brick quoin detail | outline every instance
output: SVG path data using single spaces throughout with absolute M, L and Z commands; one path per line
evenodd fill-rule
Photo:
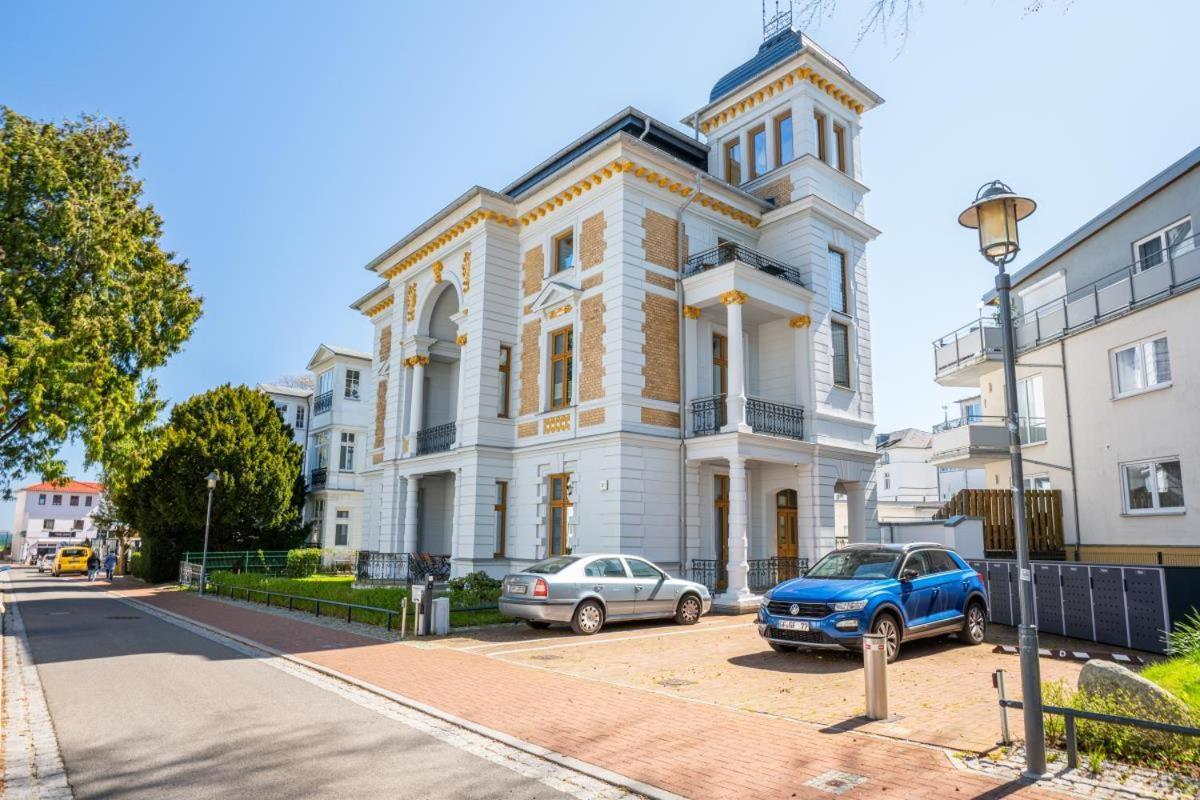
M 602 424 L 605 422 L 605 407 L 590 409 L 579 412 L 578 417 L 578 421 L 579 427 L 584 427 Z
M 602 211 L 584 220 L 581 225 L 580 246 L 580 259 L 581 267 L 585 270 L 601 264 L 604 258 L 606 245 L 605 236 L 606 221 Z
M 659 274 L 650 270 L 645 270 L 645 278 L 646 282 L 659 287 L 673 291 L 676 289 L 677 281 Z
M 584 278 L 581 283 L 581 290 L 586 291 L 602 284 L 604 277 L 600 274 L 593 274 Z
M 647 292 L 643 303 L 645 318 L 642 328 L 644 335 L 643 353 L 646 358 L 642 370 L 645 379 L 642 398 L 678 403 L 680 395 L 678 326 L 678 314 L 675 299 Z
M 678 428 L 680 424 L 680 418 L 678 412 L 641 407 L 641 423 L 646 424 L 674 428 Z
M 777 208 L 791 202 L 794 189 L 790 176 L 785 176 L 780 179 L 765 185 L 751 193 L 765 200 L 773 200 Z
M 540 318 L 525 324 L 522 330 L 521 348 L 522 346 L 520 373 L 520 399 L 519 414 L 524 415 L 538 412 L 538 402 L 540 363 L 540 346 L 541 324 Z
M 544 269 L 543 247 L 539 245 L 525 252 L 523 264 L 523 290 L 525 297 L 541 291 Z
M 383 327 L 380 332 L 379 352 L 378 359 L 379 363 L 386 363 L 389 359 L 391 350 L 392 328 L 390 324 Z
M 524 438 L 537 435 L 538 431 L 538 425 L 537 421 L 533 421 L 529 422 L 521 423 L 518 426 L 518 438 Z
M 642 243 L 646 261 L 650 262 L 674 271 L 678 271 L 677 235 L 677 226 L 674 219 L 666 215 L 650 210 L 646 210 L 643 225 L 645 236 Z M 685 235 L 683 245 L 683 258 L 687 259 L 688 241 Z
M 580 304 L 581 314 L 581 368 L 579 380 L 579 401 L 584 402 L 603 398 L 605 370 L 604 363 L 605 348 L 604 343 L 605 326 L 604 315 L 606 308 L 603 295 L 599 294 L 581 300 Z
M 385 437 L 385 424 L 387 389 L 387 379 L 383 378 L 377 384 L 375 415 L 374 448 L 378 449 L 384 447 Z

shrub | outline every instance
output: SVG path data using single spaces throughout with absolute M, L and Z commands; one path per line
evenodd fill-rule
M 498 601 L 501 591 L 501 582 L 482 571 L 476 571 L 463 577 L 452 579 L 448 582 L 448 587 L 452 608 L 464 608 L 476 606 L 495 605 Z
M 1167 636 L 1168 650 L 1172 656 L 1189 657 L 1200 657 L 1200 613 L 1193 609 L 1191 613 L 1181 622 L 1176 623 L 1174 630 Z
M 141 551 L 135 551 L 128 556 L 128 570 L 133 576 L 144 579 L 144 565 Z
M 318 548 L 302 548 L 289 550 L 286 558 L 285 573 L 288 577 L 301 578 L 312 576 L 317 572 L 321 564 L 322 550 Z

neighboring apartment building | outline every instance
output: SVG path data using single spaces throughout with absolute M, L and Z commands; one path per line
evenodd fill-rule
M 40 552 L 54 552 L 58 547 L 92 541 L 97 535 L 93 517 L 100 504 L 104 487 L 100 483 L 70 480 L 61 485 L 45 482 L 27 486 L 17 491 L 13 528 L 13 553 L 16 560 L 28 561 Z
M 312 416 L 312 404 L 313 390 L 304 387 L 267 383 L 259 383 L 256 388 L 269 396 L 279 411 L 283 421 L 292 428 L 294 441 L 304 449 L 307 457 L 309 424 Z
M 631 107 L 597 126 L 500 191 L 474 187 L 366 265 L 384 281 L 353 304 L 374 322 L 374 417 L 365 448 L 366 543 L 383 552 L 450 554 L 455 575 L 481 569 L 495 575 L 565 552 L 630 551 L 713 583 L 726 606 L 747 606 L 768 569 L 825 553 L 835 543 L 834 494 L 847 494 L 850 539 L 876 538 L 871 481 L 875 462 L 866 244 L 878 234 L 864 219 L 860 120 L 882 100 L 811 40 L 787 26 L 772 31 L 755 56 L 718 81 L 706 102 L 685 120 L 690 137 Z
M 876 447 L 879 457 L 876 480 L 878 518 L 881 522 L 931 518 L 943 503 L 963 488 L 983 488 L 985 480 L 983 469 L 962 469 L 931 464 L 933 433 L 919 429 L 908 428 L 889 433 L 876 434 Z M 946 421 L 943 425 L 951 425 L 954 421 Z
M 1026 487 L 1062 489 L 1066 555 L 1092 561 L 1150 561 L 1200 555 L 1200 338 L 1200 259 L 1193 220 L 1200 217 L 1200 147 L 1098 215 L 1014 274 L 1018 393 Z M 981 392 L 980 418 L 934 436 L 935 463 L 985 468 L 988 488 L 1004 488 L 1010 484 L 999 331 L 994 316 L 985 316 L 935 342 L 936 379 L 941 385 L 977 387 Z

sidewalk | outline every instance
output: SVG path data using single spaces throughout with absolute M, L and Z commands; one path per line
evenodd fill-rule
M 843 731 L 821 730 L 815 726 L 608 685 L 441 648 L 427 649 L 415 644 L 390 643 L 174 591 L 132 587 L 113 591 L 368 683 L 517 738 L 690 798 L 823 798 L 835 793 L 850 798 L 1051 797 L 1058 796 L 1020 784 L 1004 784 L 955 768 L 944 751 Z M 813 788 L 821 778 L 836 781 L 829 789 Z

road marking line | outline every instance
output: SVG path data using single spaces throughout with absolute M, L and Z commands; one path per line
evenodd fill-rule
M 491 657 L 554 649 L 596 646 L 616 642 L 670 636 L 684 635 L 746 627 L 749 623 L 741 622 L 727 625 L 714 625 L 701 628 L 692 627 L 685 629 L 633 635 L 595 640 L 571 641 L 556 645 L 548 645 L 536 647 L 529 647 L 482 654 Z
M 542 642 L 570 642 L 576 639 L 572 634 L 565 634 L 557 636 L 547 636 L 516 641 L 502 642 L 489 642 L 460 647 L 454 647 L 448 644 L 438 643 L 446 649 L 458 652 L 468 652 L 485 649 L 491 647 L 502 647 L 520 645 L 536 644 Z M 690 628 L 694 631 L 706 630 L 716 628 L 730 627 L 728 624 L 715 623 L 711 624 L 699 624 Z M 663 633 L 673 632 L 671 628 L 664 628 Z M 609 640 L 607 639 L 595 639 L 596 642 Z

